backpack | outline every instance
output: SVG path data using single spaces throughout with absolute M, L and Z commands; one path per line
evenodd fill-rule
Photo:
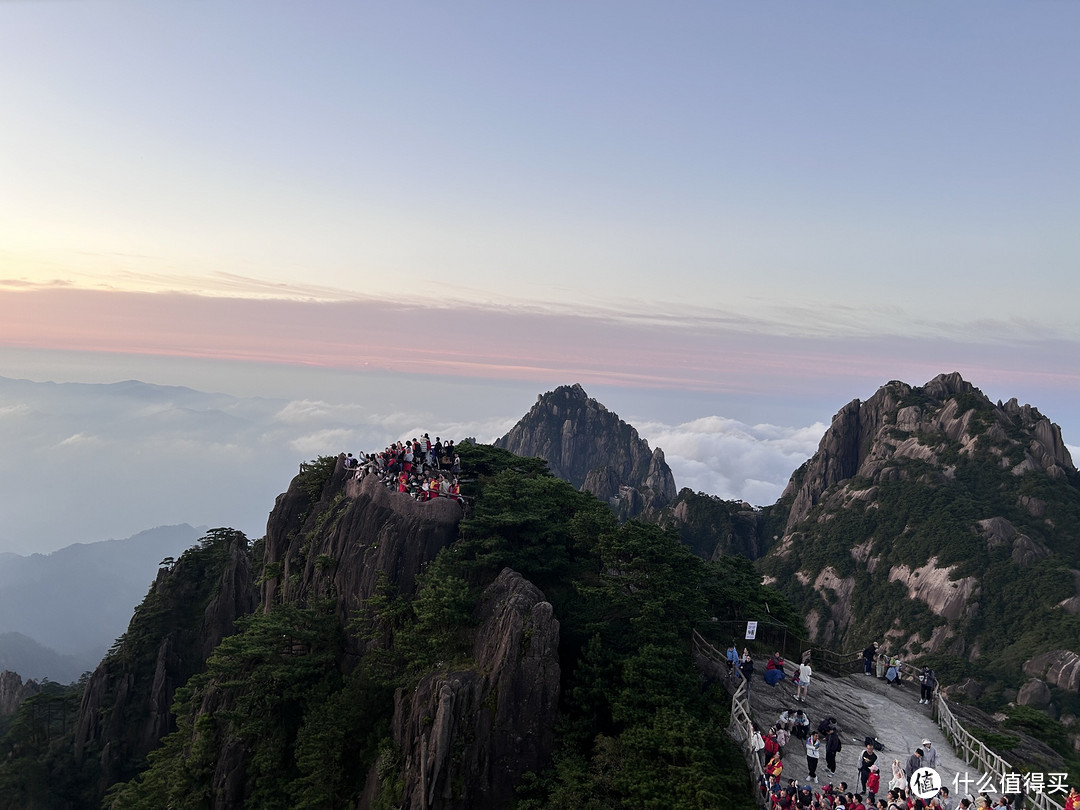
M 761 734 L 757 731 L 754 731 L 751 740 L 751 746 L 753 751 L 757 751 L 765 748 L 765 744 Z

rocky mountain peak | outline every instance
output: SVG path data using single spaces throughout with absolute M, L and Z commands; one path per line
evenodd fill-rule
M 813 458 L 791 477 L 781 499 L 792 503 L 786 527 L 788 531 L 807 517 L 833 487 L 850 478 L 866 479 L 871 483 L 907 474 L 901 469 L 905 460 L 923 461 L 948 477 L 955 466 L 955 453 L 971 458 L 980 451 L 994 455 L 996 463 L 1017 475 L 1038 469 L 1057 479 L 1076 471 L 1058 426 L 1029 405 L 1020 406 L 1015 399 L 996 405 L 957 372 L 938 375 L 920 388 L 897 381 L 889 382 L 863 403 L 857 399 L 847 404 L 834 417 Z
M 1011 612 L 1002 610 L 1002 595 L 1013 583 L 1028 582 L 1024 613 L 1061 628 L 1060 635 L 1076 638 L 1072 621 L 1080 607 L 1076 514 L 1080 514 L 1080 477 L 1062 440 L 1060 428 L 1028 404 L 993 402 L 956 372 L 939 375 L 922 386 L 890 381 L 865 401 L 853 400 L 838 411 L 813 457 L 792 476 L 779 504 L 782 535 L 763 560 L 762 570 L 806 610 L 810 636 L 821 643 L 858 646 L 874 638 L 905 656 L 937 652 L 973 661 L 1012 643 L 1030 657 L 1047 651 L 1045 644 L 1024 640 Z
M 672 501 L 677 492 L 673 476 L 661 449 L 652 450 L 636 430 L 596 400 L 588 396 L 580 384 L 575 383 L 542 394 L 529 412 L 504 436 L 494 444 L 518 455 L 544 458 L 553 474 L 609 503 L 622 518 L 633 517 L 647 510 L 658 510 Z

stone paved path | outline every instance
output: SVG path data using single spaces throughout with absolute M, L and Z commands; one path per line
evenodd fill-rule
M 890 780 L 892 759 L 899 759 L 904 766 L 909 755 L 927 738 L 938 751 L 937 769 L 944 784 L 952 790 L 954 777 L 967 775 L 976 780 L 981 776 L 958 757 L 932 718 L 929 705 L 920 704 L 918 686 L 907 682 L 901 687 L 890 686 L 873 676 L 854 674 L 838 677 L 814 672 L 806 704 L 795 703 L 790 679 L 772 688 L 761 679 L 765 662 L 754 661 L 758 674 L 751 684 L 750 694 L 753 717 L 764 732 L 774 723 L 784 708 L 804 708 L 814 729 L 825 716 L 835 717 L 844 747 L 837 758 L 837 773 L 830 781 L 846 781 L 853 792 L 858 790 L 858 763 L 866 736 L 874 736 L 886 746 L 878 755 L 883 790 Z M 785 775 L 803 781 L 808 775 L 802 742 L 793 738 L 784 750 Z M 828 778 L 823 754 L 817 773 L 822 784 Z

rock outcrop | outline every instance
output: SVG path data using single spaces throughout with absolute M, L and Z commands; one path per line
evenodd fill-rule
M 1072 611 L 1080 605 L 1080 577 L 1067 576 L 1077 586 L 1068 590 L 1063 584 L 1080 530 L 1072 517 L 1080 507 L 1080 479 L 1057 426 L 1029 405 L 994 403 L 957 373 L 939 375 L 920 388 L 893 380 L 864 401 L 853 400 L 838 411 L 813 457 L 793 474 L 776 508 L 783 534 L 764 559 L 762 569 L 780 588 L 791 590 L 814 620 L 810 635 L 819 642 L 840 647 L 865 645 L 867 638 L 887 639 L 906 656 L 936 651 L 974 658 L 987 648 L 967 628 L 986 626 L 979 619 L 983 600 L 1000 602 L 1005 584 L 1036 570 L 1057 598 L 1039 609 Z M 835 583 L 861 580 L 863 593 L 851 597 Z M 983 586 L 991 569 L 997 584 L 989 591 Z M 877 606 L 887 598 L 889 609 Z M 1030 599 L 1022 610 L 1034 608 Z
M 127 631 L 93 673 L 86 686 L 75 727 L 74 750 L 77 761 L 94 757 L 100 764 L 99 788 L 102 793 L 111 784 L 131 778 L 144 758 L 176 725 L 170 710 L 175 690 L 191 676 L 205 668 L 206 659 L 221 639 L 234 631 L 235 619 L 254 610 L 256 599 L 247 539 L 239 532 L 217 529 L 197 548 L 185 553 L 171 569 L 161 569 L 145 600 L 138 608 Z
M 1016 702 L 1020 705 L 1043 709 L 1050 706 L 1052 698 L 1049 688 L 1045 682 L 1034 677 L 1021 686 L 1018 692 Z
M 658 515 L 659 525 L 676 527 L 683 543 L 704 559 L 717 559 L 726 555 L 739 555 L 754 559 L 761 558 L 771 539 L 762 537 L 764 513 L 745 502 L 728 501 L 684 488 L 673 502 Z
M 1044 679 L 1047 683 L 1070 692 L 1080 692 L 1080 655 L 1070 650 L 1054 650 L 1037 655 L 1025 662 L 1023 669 L 1024 673 L 1032 677 Z
M 313 596 L 336 598 L 339 616 L 343 622 L 374 593 L 381 580 L 401 593 L 411 593 L 422 567 L 456 539 L 462 508 L 454 499 L 440 498 L 423 503 L 387 489 L 374 475 L 357 482 L 339 459 L 313 504 L 298 475 L 287 492 L 279 496 L 267 523 L 262 600 L 265 610 L 278 601 L 302 602 Z
M 5 717 L 14 714 L 24 700 L 40 691 L 40 685 L 34 680 L 23 681 L 22 677 L 16 673 L 5 669 L 0 674 L 0 717 Z
M 635 517 L 645 511 L 657 511 L 672 501 L 677 493 L 673 476 L 661 449 L 651 450 L 635 429 L 586 394 L 579 384 L 560 387 L 539 397 L 537 402 L 509 433 L 496 441 L 495 445 L 521 456 L 544 458 L 553 474 L 611 504 L 621 518 Z
M 506 568 L 485 591 L 476 612 L 477 625 L 472 652 L 475 667 L 431 674 L 423 678 L 413 694 L 397 692 L 392 729 L 394 740 L 403 756 L 403 794 L 398 806 L 412 810 L 462 810 L 508 807 L 523 772 L 540 772 L 551 758 L 558 707 L 560 678 L 558 653 L 559 624 L 541 591 L 512 570 Z M 370 799 L 379 789 L 372 783 L 364 793 Z M 377 765 L 368 780 L 379 781 Z
M 1052 478 L 1062 478 L 1075 469 L 1059 428 L 1030 405 L 1018 406 L 1015 399 L 996 406 L 956 372 L 938 376 L 919 389 L 898 381 L 889 382 L 863 403 L 856 398 L 837 413 L 808 465 L 793 476 L 781 498 L 791 503 L 787 524 L 788 531 L 806 518 L 837 484 L 855 477 L 871 480 L 892 478 L 903 472 L 894 462 L 908 458 L 935 463 L 948 475 L 948 461 L 941 458 L 948 443 L 959 443 L 961 453 L 973 454 L 977 437 L 985 434 L 1001 464 L 1017 475 L 1039 469 Z M 973 419 L 977 408 L 985 408 L 989 415 L 982 419 Z

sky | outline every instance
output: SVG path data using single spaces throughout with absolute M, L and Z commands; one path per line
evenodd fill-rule
M 391 412 L 439 420 L 441 403 L 455 403 L 451 423 L 479 434 L 520 418 L 541 391 L 577 381 L 675 457 L 676 480 L 760 504 L 774 500 L 792 462 L 842 405 L 895 378 L 918 384 L 955 369 L 994 399 L 1029 401 L 1063 427 L 1067 444 L 1078 445 L 1080 206 L 1079 4 L 1068 2 L 854 3 L 397 3 L 0 0 L 0 376 L 11 379 L 108 384 L 131 379 L 234 397 L 364 408 L 363 418 Z M 27 415 L 21 399 L 0 406 L 13 431 Z M 404 418 L 386 423 L 388 432 L 420 426 Z M 28 520 L 16 533 L 54 534 Z M 197 515 L 161 521 L 215 524 Z M 79 412 L 66 410 L 74 437 Z

